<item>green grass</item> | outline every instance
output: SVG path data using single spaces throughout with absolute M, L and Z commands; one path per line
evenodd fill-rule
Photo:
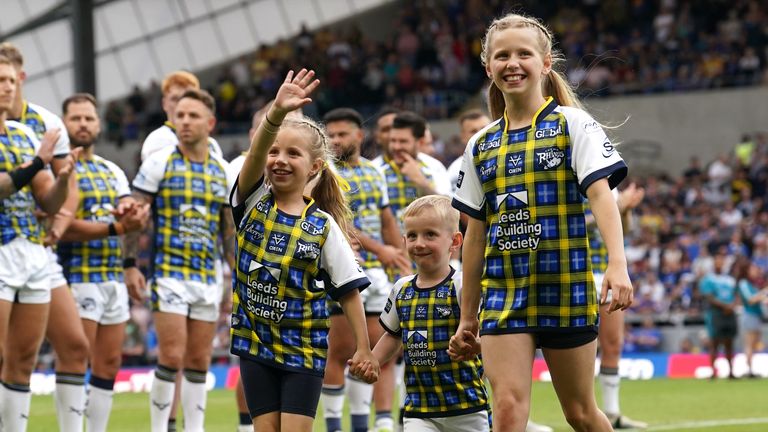
M 768 382 L 764 379 L 730 381 L 726 380 L 673 380 L 660 379 L 647 381 L 622 381 L 622 411 L 631 417 L 649 422 L 654 430 L 752 432 L 768 430 Z M 148 394 L 119 394 L 115 396 L 109 432 L 149 430 Z M 206 423 L 206 430 L 213 432 L 235 432 L 237 417 L 233 391 L 217 390 L 209 393 Z M 550 383 L 535 383 L 533 389 L 532 420 L 552 426 L 557 431 L 571 431 L 565 421 Z M 30 432 L 44 432 L 57 430 L 53 398 L 49 396 L 33 396 L 29 428 Z M 762 419 L 762 423 L 744 424 L 716 424 L 719 420 L 728 423 L 741 419 Z M 707 426 L 683 427 L 686 422 L 715 422 Z M 315 431 L 325 431 L 321 413 L 315 424 Z

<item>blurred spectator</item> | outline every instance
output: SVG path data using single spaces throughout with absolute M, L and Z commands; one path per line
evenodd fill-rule
M 641 327 L 634 328 L 630 328 L 625 336 L 624 352 L 629 353 L 659 352 L 662 342 L 662 334 L 660 329 L 656 327 L 653 316 L 651 315 L 644 315 Z

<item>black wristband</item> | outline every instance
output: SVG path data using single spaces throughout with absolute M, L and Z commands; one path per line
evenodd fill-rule
M 108 228 L 109 237 L 110 236 L 117 236 L 118 234 L 114 223 L 109 223 Z
M 136 267 L 136 259 L 134 258 L 124 258 L 123 263 L 124 270 L 125 269 L 132 268 L 132 267 Z
M 265 119 L 268 124 L 276 128 L 278 128 L 282 125 L 280 124 L 275 123 L 269 119 L 268 114 L 265 114 Z
M 35 175 L 45 167 L 45 164 L 39 156 L 36 156 L 30 165 L 25 167 L 20 167 L 8 173 L 13 183 L 16 190 L 20 190 L 25 186 L 31 182 Z

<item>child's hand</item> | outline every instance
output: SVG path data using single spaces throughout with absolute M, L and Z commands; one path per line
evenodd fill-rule
M 367 383 L 371 384 L 377 381 L 380 370 L 379 363 L 370 350 L 363 351 L 357 350 L 353 356 L 353 358 L 347 361 L 349 368 L 349 373 Z
M 481 353 L 481 347 L 479 339 L 475 334 L 467 330 L 462 330 L 462 334 L 461 338 L 457 335 L 452 336 L 449 343 L 449 348 L 447 351 L 451 359 L 455 361 L 464 361 L 471 360 Z
M 312 99 L 308 97 L 319 85 L 319 80 L 313 78 L 316 73 L 312 70 L 308 70 L 303 68 L 294 76 L 293 70 L 289 71 L 283 83 L 278 90 L 273 107 L 277 112 L 281 119 L 288 113 L 304 106 L 312 102 Z
M 634 294 L 632 284 L 625 266 L 613 266 L 609 263 L 603 282 L 600 295 L 600 303 L 603 304 L 606 302 L 608 289 L 612 289 L 612 297 L 608 312 L 610 313 L 616 310 L 625 310 L 630 307 L 633 302 Z

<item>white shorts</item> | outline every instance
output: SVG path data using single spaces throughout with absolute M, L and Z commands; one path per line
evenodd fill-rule
M 762 328 L 762 321 L 760 316 L 744 312 L 743 311 L 741 327 L 741 330 L 748 331 L 760 331 Z
M 158 278 L 152 282 L 152 306 L 154 311 L 158 311 L 183 315 L 191 319 L 212 322 L 216 322 L 219 315 L 219 308 L 223 292 L 222 284 L 209 285 L 196 281 L 184 281 L 172 278 Z
M 78 308 L 80 318 L 98 322 L 103 325 L 111 325 L 126 322 L 130 317 L 128 295 L 125 284 L 117 281 L 108 281 L 100 283 L 76 283 L 71 285 L 71 291 Z
M 386 271 L 382 268 L 372 268 L 363 270 L 371 283 L 361 294 L 364 305 L 365 312 L 369 314 L 380 314 L 383 310 L 385 306 L 393 285 L 390 282 Z
M 49 277 L 49 282 L 51 289 L 66 287 L 68 283 L 64 276 L 63 269 L 58 262 L 58 257 L 51 247 L 46 247 L 45 249 L 48 255 L 50 264 L 46 269 Z
M 485 432 L 489 431 L 488 411 L 483 410 L 478 412 L 469 414 L 447 417 L 421 418 L 405 417 L 403 420 L 403 428 L 404 432 L 461 432 L 466 431 L 481 432 Z
M 0 300 L 29 304 L 44 304 L 50 302 L 50 278 L 48 268 L 50 266 L 48 254 L 42 245 L 34 243 L 23 237 L 17 237 L 8 244 L 0 246 Z

